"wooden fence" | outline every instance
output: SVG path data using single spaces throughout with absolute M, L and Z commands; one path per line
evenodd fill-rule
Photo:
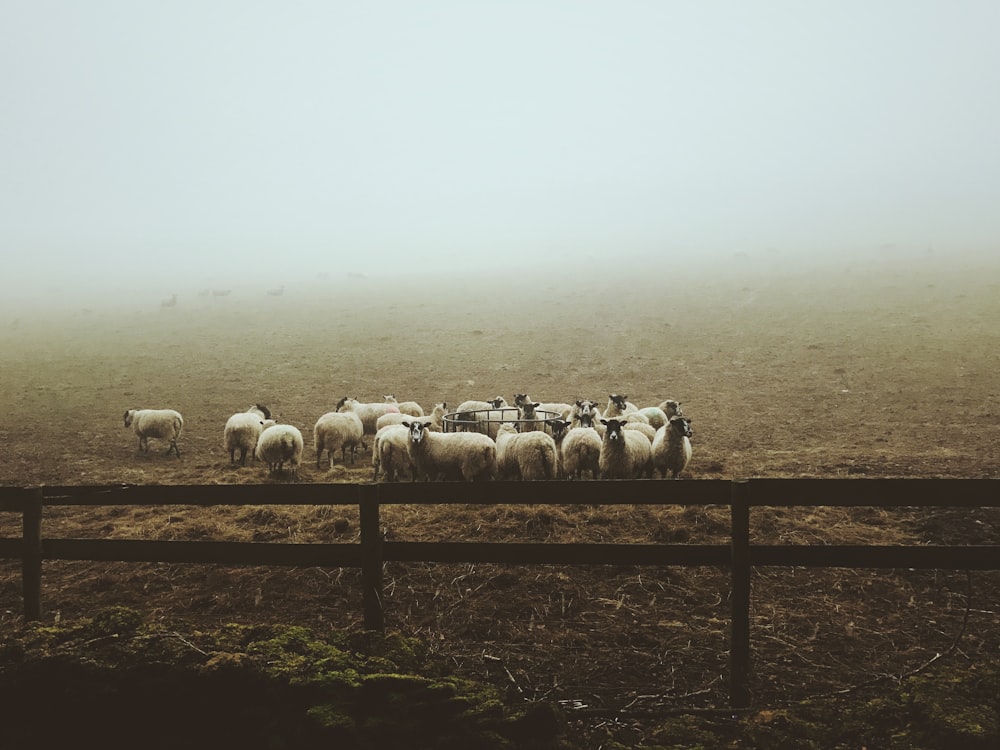
M 199 563 L 234 565 L 275 565 L 361 568 L 365 628 L 380 630 L 385 627 L 381 600 L 383 562 L 406 562 L 658 566 L 725 566 L 731 569 L 730 700 L 732 707 L 749 706 L 751 570 L 756 566 L 1000 570 L 1000 545 L 955 546 L 765 545 L 750 542 L 750 512 L 753 507 L 801 506 L 944 507 L 1000 507 L 1000 479 L 755 479 L 739 480 L 632 481 L 239 485 L 78 486 L 0 489 L 0 511 L 22 514 L 21 538 L 0 538 L 0 559 L 22 560 L 24 614 L 27 619 L 40 619 L 42 610 L 42 562 L 51 560 Z M 608 505 L 723 505 L 731 508 L 731 532 L 728 544 L 672 544 L 413 542 L 383 540 L 379 507 L 391 504 L 514 504 L 563 505 L 580 503 Z M 42 535 L 43 508 L 57 506 L 170 505 L 216 506 L 221 505 L 357 505 L 360 512 L 360 542 L 326 544 L 47 538 Z

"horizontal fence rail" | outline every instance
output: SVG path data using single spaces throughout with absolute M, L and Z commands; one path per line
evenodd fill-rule
M 0 559 L 21 559 L 25 618 L 41 619 L 42 561 L 51 560 L 193 563 L 233 565 L 274 565 L 361 568 L 365 628 L 383 630 L 382 571 L 385 562 L 484 563 L 541 565 L 708 566 L 731 568 L 730 702 L 733 707 L 749 706 L 751 569 L 756 566 L 1000 570 L 1000 545 L 953 546 L 801 545 L 753 545 L 750 536 L 750 510 L 755 507 L 1000 507 L 1000 479 L 754 479 L 750 480 L 628 480 L 465 483 L 461 482 L 261 485 L 143 485 L 0 487 L 0 514 L 21 514 L 21 538 L 0 538 Z M 732 517 L 728 544 L 513 543 L 479 542 L 410 542 L 385 540 L 380 526 L 380 506 L 398 504 L 536 505 L 682 505 L 728 506 Z M 173 541 L 45 538 L 42 534 L 43 508 L 58 506 L 120 506 L 124 505 L 218 506 L 255 505 L 358 506 L 360 518 L 360 542 L 303 544 L 211 541 Z

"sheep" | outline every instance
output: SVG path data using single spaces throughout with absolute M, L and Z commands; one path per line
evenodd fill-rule
M 371 402 L 363 403 L 352 397 L 348 396 L 343 398 L 337 403 L 335 411 L 340 412 L 354 411 L 362 421 L 365 435 L 374 435 L 377 431 L 377 421 L 379 417 L 387 413 L 399 411 L 396 404 L 388 402 Z M 363 448 L 368 448 L 363 442 Z
M 516 426 L 510 422 L 499 425 L 496 439 L 497 473 L 498 477 L 530 480 L 551 480 L 557 478 L 558 464 L 558 455 L 554 437 L 542 431 L 518 432 Z
M 433 432 L 423 422 L 407 421 L 402 424 L 408 429 L 408 453 L 417 475 L 427 480 L 459 475 L 466 481 L 492 479 L 496 473 L 496 444 L 490 437 L 479 433 L 465 432 Z
M 337 449 L 341 449 L 341 462 L 346 461 L 346 451 L 349 447 L 352 451 L 351 463 L 354 464 L 357 447 L 363 443 L 364 428 L 361 419 L 355 412 L 329 412 L 322 415 L 315 424 L 313 433 L 316 452 L 316 461 L 317 469 L 321 469 L 321 460 L 325 449 L 327 453 L 329 468 L 333 469 L 334 455 Z
M 507 402 L 503 396 L 498 396 L 488 401 L 468 400 L 461 403 L 455 411 L 454 423 L 458 429 L 467 431 L 480 430 L 480 426 L 477 413 L 507 407 Z
M 390 394 L 383 397 L 387 403 L 395 404 L 400 414 L 416 417 L 421 417 L 426 414 L 420 404 L 414 401 L 406 401 L 401 403 L 397 401 L 394 394 Z
M 656 430 L 650 423 L 634 420 L 627 418 L 623 426 L 627 430 L 638 432 L 642 434 L 652 443 L 656 433 Z M 634 415 L 627 415 L 630 417 Z
M 410 458 L 408 449 L 409 433 L 408 429 L 402 424 L 391 424 L 379 429 L 374 440 L 372 453 L 373 481 L 377 481 L 381 472 L 388 481 L 398 481 L 400 470 L 405 468 L 411 480 L 415 480 L 416 472 Z
M 624 428 L 625 422 L 616 418 L 608 419 L 601 418 L 601 422 L 606 428 L 599 458 L 599 469 L 603 479 L 628 479 L 652 476 L 651 453 L 651 445 L 649 440 L 638 431 Z
M 598 403 L 591 400 L 576 400 L 571 412 L 570 416 L 566 418 L 571 422 L 570 427 L 574 428 L 582 426 L 595 426 L 595 424 L 602 416 Z
M 659 404 L 659 408 L 664 412 L 668 420 L 673 416 L 683 416 L 683 411 L 681 407 L 681 403 L 678 401 L 669 399 L 663 401 Z
M 267 463 L 270 474 L 274 474 L 283 470 L 285 462 L 289 463 L 289 472 L 293 478 L 297 478 L 302 456 L 304 443 L 302 435 L 299 429 L 292 425 L 286 424 L 275 424 L 265 428 L 261 433 L 256 446 L 255 455 L 257 459 Z
M 693 434 L 690 425 L 691 419 L 680 415 L 671 416 L 668 424 L 658 429 L 652 445 L 652 461 L 653 469 L 660 472 L 663 478 L 667 478 L 668 471 L 674 479 L 685 469 L 692 455 L 692 448 L 690 440 Z
M 148 441 L 150 437 L 167 440 L 169 444 L 167 451 L 168 456 L 172 450 L 179 458 L 180 454 L 176 441 L 180 435 L 183 427 L 183 417 L 179 412 L 171 409 L 129 409 L 124 414 L 124 424 L 126 428 L 131 426 L 139 441 L 139 450 L 149 452 L 149 446 Z
M 285 288 L 283 285 L 278 287 L 268 289 L 265 293 L 269 296 L 283 296 Z
M 608 403 L 603 415 L 604 418 L 610 418 L 619 416 L 638 411 L 638 407 L 633 403 L 628 401 L 627 395 L 611 393 L 609 397 Z
M 602 438 L 592 426 L 578 427 L 571 427 L 572 423 L 564 420 L 552 419 L 547 422 L 553 431 L 553 436 L 559 450 L 560 475 L 573 479 L 581 479 L 584 472 L 589 472 L 591 478 L 596 479 L 600 477 L 599 461 L 602 443 Z
M 231 463 L 235 463 L 235 456 L 236 450 L 240 451 L 240 465 L 245 466 L 246 458 L 248 453 L 253 457 L 258 438 L 265 426 L 265 422 L 271 420 L 271 413 L 267 407 L 259 404 L 255 404 L 244 412 L 235 413 L 228 419 L 224 428 L 224 448 L 230 453 Z
M 642 415 L 655 430 L 667 423 L 669 417 L 664 410 L 657 406 L 652 406 L 648 407 L 643 407 L 638 410 L 637 414 Z
M 177 301 L 177 294 L 172 294 L 171 297 L 165 299 L 161 301 L 161 308 L 171 308 L 176 307 Z
M 393 425 L 400 425 L 404 420 L 422 421 L 428 423 L 432 431 L 439 432 L 443 431 L 443 418 L 446 413 L 447 406 L 446 402 L 441 402 L 436 404 L 430 415 L 422 415 L 416 416 L 403 413 L 388 413 L 378 418 L 376 423 L 377 431 L 386 426 Z
M 547 412 L 551 412 L 556 416 L 567 421 L 569 419 L 574 406 L 563 402 L 540 402 L 534 404 L 536 411 Z M 534 401 L 526 394 L 515 394 L 514 406 L 522 407 Z

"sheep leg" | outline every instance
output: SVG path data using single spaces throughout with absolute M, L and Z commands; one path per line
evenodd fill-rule
M 177 445 L 175 439 L 172 439 L 165 454 L 169 456 L 172 450 L 179 459 L 180 453 Z

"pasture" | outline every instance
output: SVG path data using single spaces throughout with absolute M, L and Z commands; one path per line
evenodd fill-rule
M 231 414 L 259 401 L 307 438 L 299 482 L 363 482 L 371 478 L 371 453 L 359 454 L 358 464 L 316 469 L 311 426 L 344 395 L 374 401 L 389 393 L 424 406 L 526 392 L 537 400 L 593 399 L 604 405 L 610 392 L 625 393 L 640 406 L 677 398 L 692 421 L 694 456 L 679 482 L 747 477 L 1000 477 L 1000 268 L 987 263 L 957 267 L 923 256 L 911 262 L 802 268 L 745 259 L 717 275 L 655 269 L 640 282 L 595 275 L 554 274 L 532 284 L 448 278 L 410 283 L 350 277 L 284 284 L 281 296 L 237 286 L 226 297 L 198 296 L 196 288 L 51 305 L 0 307 L 0 387 L 8 414 L 0 426 L 0 480 L 4 485 L 137 483 L 284 483 L 257 464 L 232 466 L 222 444 L 222 427 Z M 385 570 L 386 625 L 426 640 L 442 665 L 466 675 L 513 686 L 527 697 L 598 707 L 725 704 L 727 573 L 719 570 L 392 564 Z M 757 704 L 792 701 L 909 673 L 943 652 L 955 663 L 973 665 L 1000 649 L 1000 573 L 792 569 L 759 571 L 752 584 Z M 361 611 L 356 571 L 99 563 L 55 563 L 45 566 L 43 619 L 69 618 L 117 603 L 192 627 L 229 622 L 289 622 L 327 630 L 358 626 Z M 382 515 L 387 535 L 394 540 L 484 540 L 720 543 L 728 532 L 728 510 L 577 505 L 552 507 L 392 507 Z M 353 539 L 358 520 L 344 509 L 259 508 L 47 510 L 44 529 L 62 536 L 303 542 Z M 779 543 L 999 543 L 997 513 L 857 508 L 801 511 L 772 509 L 752 517 L 754 539 Z M 159 442 L 145 455 L 121 419 L 128 408 L 174 408 L 185 416 L 177 459 Z M 19 564 L 0 567 L 0 621 L 20 618 Z M 10 518 L 0 516 L 4 537 L 17 535 Z

